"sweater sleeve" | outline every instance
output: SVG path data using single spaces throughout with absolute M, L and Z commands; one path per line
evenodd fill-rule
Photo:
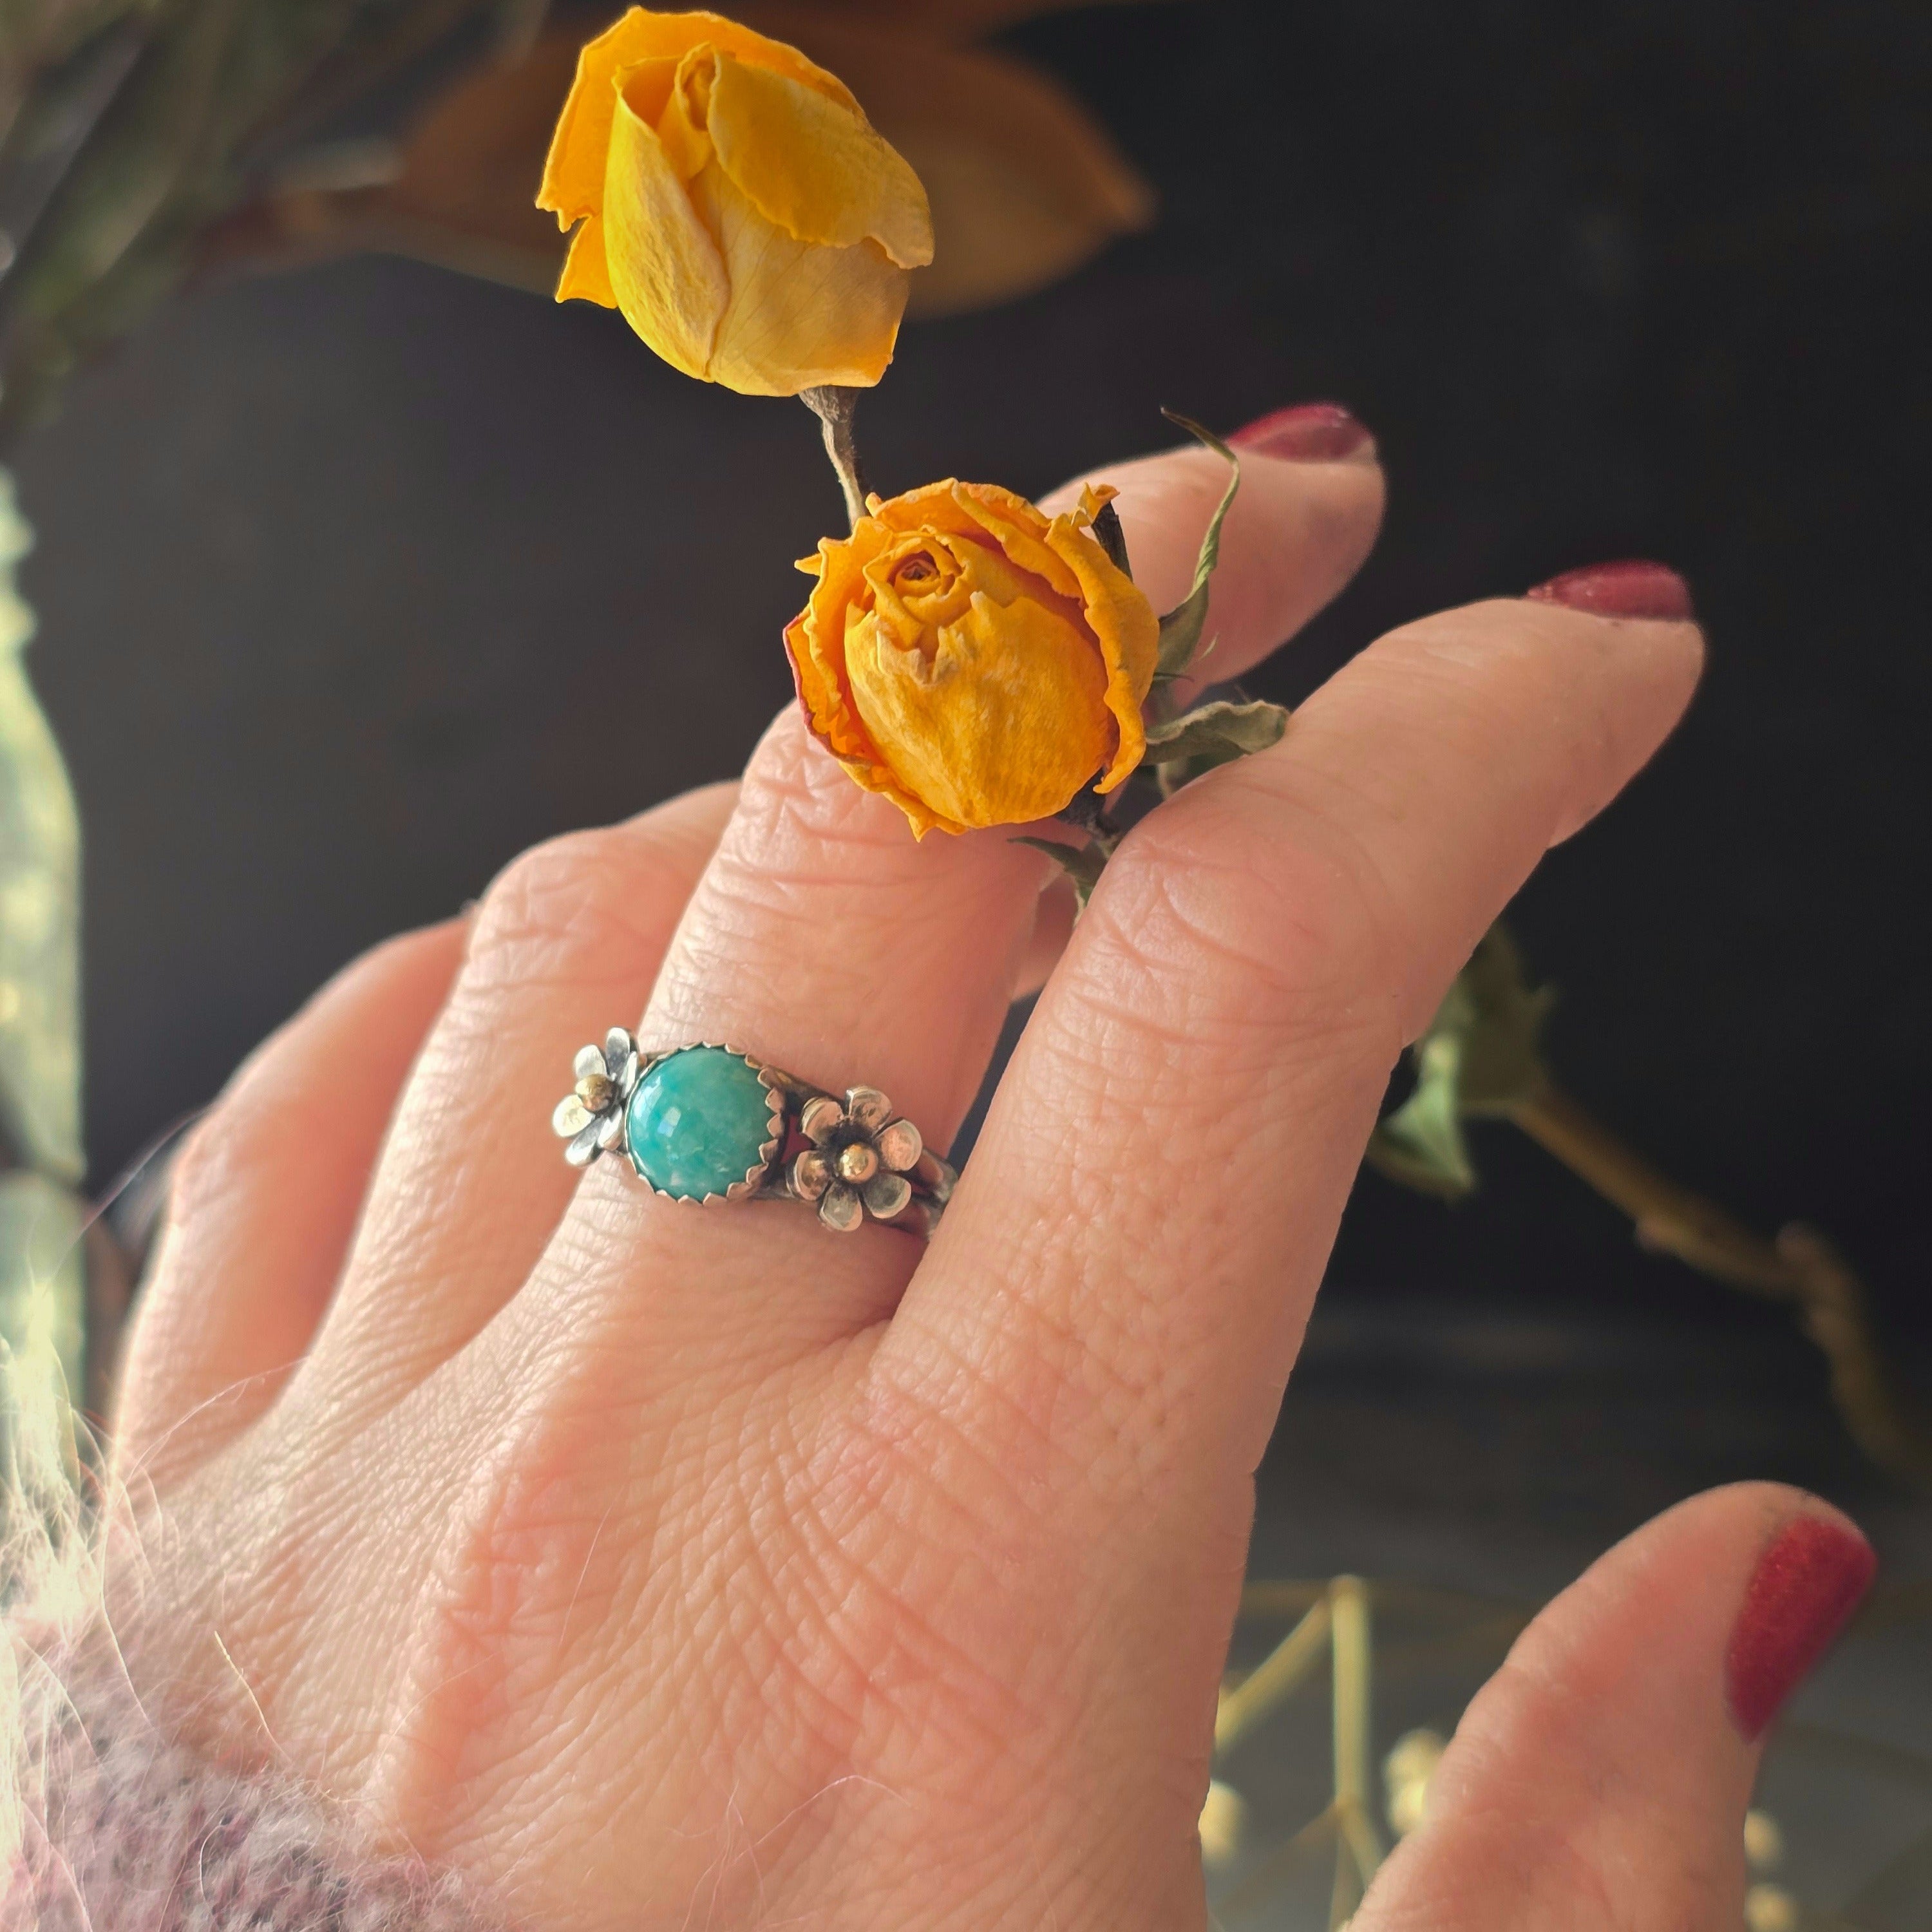
M 368 1854 L 345 1821 L 292 1780 L 271 1773 L 244 1773 L 209 1763 L 158 1729 L 112 1656 L 67 1663 L 15 1640 L 12 1696 L 0 1702 L 0 1723 L 12 1732 L 0 1789 L 0 1932 L 496 1932 L 500 1924 L 458 1878 L 413 1859 Z

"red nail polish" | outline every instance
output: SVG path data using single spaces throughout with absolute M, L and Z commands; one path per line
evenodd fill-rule
M 1694 616 L 1689 589 L 1682 578 L 1664 565 L 1648 561 L 1633 560 L 1598 565 L 1564 573 L 1526 592 L 1530 600 L 1553 603 L 1606 617 L 1684 621 Z
M 1747 1742 L 1755 1742 L 1831 1644 L 1867 1592 L 1876 1571 L 1876 1558 L 1864 1537 L 1839 1522 L 1815 1516 L 1800 1516 L 1786 1526 L 1763 1553 L 1750 1582 L 1726 1658 L 1727 1701 L 1735 1722 Z
M 1372 459 L 1376 453 L 1375 440 L 1368 429 L 1342 404 L 1322 401 L 1272 411 L 1232 433 L 1226 440 L 1234 448 L 1279 459 L 1312 463 Z

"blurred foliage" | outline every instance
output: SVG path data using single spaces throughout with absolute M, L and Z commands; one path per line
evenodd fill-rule
M 1506 928 L 1492 928 L 1450 988 L 1430 1027 L 1412 1049 L 1416 1084 L 1408 1099 L 1380 1124 L 1370 1144 L 1370 1162 L 1390 1179 L 1452 1201 L 1473 1190 L 1478 1178 L 1462 1130 L 1466 1119 L 1503 1118 L 1548 1084 L 1540 1048 L 1543 1028 L 1554 1000 L 1552 989 L 1528 986 L 1518 948 Z
M 1732 1288 L 1786 1305 L 1827 1360 L 1832 1398 L 1849 1431 L 1873 1462 L 1915 1488 L 1932 1492 L 1932 1414 L 1900 1380 L 1876 1337 L 1866 1287 L 1853 1269 L 1817 1230 L 1794 1223 L 1766 1240 L 1718 1206 L 1666 1176 L 1561 1088 L 1543 1054 L 1542 1034 L 1554 994 L 1530 985 L 1516 943 L 1500 924 L 1486 935 L 1410 1054 L 1416 1082 L 1409 1096 L 1377 1126 L 1367 1150 L 1368 1163 L 1390 1180 L 1451 1202 L 1468 1195 L 1478 1182 L 1464 1130 L 1468 1120 L 1500 1120 L 1515 1126 L 1632 1220 L 1638 1244 Z
M 207 228 L 245 198 L 254 173 L 289 143 L 358 99 L 478 14 L 502 15 L 502 0 L 98 0 L 87 8 L 7 2 L 0 59 L 10 91 L 0 145 L 0 435 L 10 435 L 43 415 L 74 367 L 136 323 L 189 272 Z
M 954 43 L 979 18 L 996 25 L 1041 8 L 902 4 L 896 8 L 758 0 L 731 10 L 757 28 L 798 46 L 850 84 L 874 122 L 920 172 L 932 204 L 935 261 L 914 276 L 908 313 L 916 318 L 980 308 L 1030 292 L 1071 272 L 1117 236 L 1144 226 L 1153 217 L 1154 196 L 1097 121 L 1055 80 L 1010 54 Z M 555 286 L 565 244 L 553 219 L 534 208 L 532 189 L 590 20 L 573 15 L 511 59 L 482 63 L 457 75 L 396 140 L 352 140 L 292 156 L 214 241 L 217 252 L 266 261 L 309 261 L 357 249 L 404 254 L 548 295 Z
M 615 10 L 586 11 L 546 32 L 544 0 L 0 0 L 0 442 L 45 416 L 74 368 L 128 330 L 196 268 L 241 261 L 286 265 L 363 249 L 399 253 L 547 293 L 554 285 L 563 239 L 532 204 L 545 146 L 581 41 Z M 793 40 L 844 76 L 928 183 L 939 238 L 939 260 L 916 282 L 914 314 L 950 313 L 1004 300 L 1044 285 L 1152 216 L 1152 194 L 1097 123 L 1060 84 L 1016 58 L 962 43 L 1052 5 L 1054 0 L 820 0 L 809 6 L 773 0 L 742 10 L 759 28 Z M 428 100 L 402 136 L 338 134 L 345 117 L 389 86 Z

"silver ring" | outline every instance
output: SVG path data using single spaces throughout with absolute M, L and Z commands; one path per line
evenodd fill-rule
M 575 1087 L 554 1110 L 552 1129 L 568 1142 L 565 1159 L 580 1168 L 621 1149 L 637 1177 L 660 1197 L 704 1204 L 721 1200 L 788 1199 L 814 1205 L 823 1224 L 838 1232 L 855 1232 L 868 1217 L 927 1238 L 937 1226 L 957 1180 L 956 1170 L 927 1148 L 914 1124 L 894 1116 L 890 1099 L 877 1088 L 856 1086 L 835 1096 L 731 1046 L 703 1042 L 645 1055 L 627 1029 L 612 1028 L 601 1046 L 586 1045 L 574 1058 Z

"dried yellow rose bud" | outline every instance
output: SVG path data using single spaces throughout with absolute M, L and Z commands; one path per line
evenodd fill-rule
M 581 51 L 576 80 L 559 120 L 537 203 L 576 230 L 556 292 L 617 308 L 651 348 L 684 373 L 749 394 L 785 395 L 815 386 L 870 386 L 890 363 L 913 268 L 932 259 L 932 230 L 926 192 L 910 166 L 873 128 L 844 84 L 789 46 L 710 13 L 658 14 L 635 8 Z
M 1027 500 L 998 487 L 944 481 L 884 502 L 874 496 L 849 538 L 826 539 L 800 567 L 820 577 L 807 608 L 785 632 L 802 700 L 813 729 L 860 784 L 892 797 L 920 833 L 1026 822 L 1060 811 L 1090 782 L 1109 791 L 1132 773 L 1146 748 L 1142 709 L 1156 671 L 1159 622 L 1149 602 L 1091 534 L 1091 520 L 1112 492 L 1087 491 L 1078 511 L 1049 519 Z

